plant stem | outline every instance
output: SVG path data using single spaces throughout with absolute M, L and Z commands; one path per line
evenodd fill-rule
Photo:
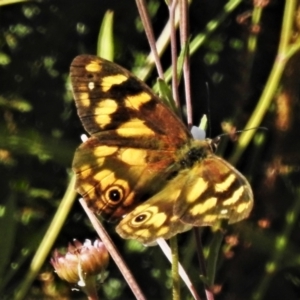
M 254 128 L 258 127 L 261 123 L 265 115 L 268 110 L 273 99 L 274 95 L 277 90 L 279 82 L 287 62 L 290 57 L 291 53 L 295 53 L 295 49 L 293 48 L 294 51 L 288 51 L 293 46 L 289 46 L 290 41 L 292 32 L 292 28 L 294 20 L 294 16 L 296 5 L 296 0 L 290 0 L 285 2 L 284 16 L 279 47 L 276 59 L 274 65 L 267 82 L 264 90 L 245 128 Z M 255 130 L 250 130 L 248 131 L 244 131 L 237 142 L 235 150 L 232 155 L 228 160 L 231 164 L 235 165 L 240 158 L 247 146 L 250 142 L 255 133 Z M 296 49 L 299 50 L 300 48 L 300 44 L 298 40 Z
M 178 271 L 178 248 L 177 239 L 176 235 L 170 239 L 170 242 L 172 254 L 172 273 L 173 289 L 173 293 L 172 291 L 173 296 L 173 300 L 180 300 L 180 279 Z
M 108 234 L 100 222 L 88 207 L 83 199 L 79 199 L 80 203 L 84 209 L 88 216 L 95 230 L 98 234 L 103 243 L 105 244 L 106 248 L 115 262 L 128 284 L 136 298 L 136 299 L 140 300 L 144 300 L 147 298 L 143 294 L 137 283 L 135 279 L 116 248 L 113 242 L 110 238 Z

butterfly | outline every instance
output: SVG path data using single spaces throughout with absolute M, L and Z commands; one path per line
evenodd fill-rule
M 123 238 L 137 240 L 145 244 L 151 244 L 159 237 L 167 239 L 194 226 L 213 226 L 221 219 L 228 219 L 228 223 L 234 223 L 248 217 L 253 205 L 253 194 L 247 179 L 236 169 L 223 159 L 214 154 L 215 143 L 211 139 L 199 140 L 194 139 L 188 129 L 174 112 L 160 100 L 148 86 L 128 71 L 114 63 L 98 57 L 89 55 L 79 55 L 72 61 L 70 74 L 77 111 L 83 126 L 90 136 L 75 152 L 72 168 L 76 175 L 76 189 L 82 196 L 91 210 L 110 221 L 119 221 L 115 231 Z

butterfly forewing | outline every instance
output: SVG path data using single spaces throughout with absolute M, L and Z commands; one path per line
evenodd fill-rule
M 82 55 L 75 58 L 71 66 L 71 79 L 74 96 L 79 116 L 85 128 L 92 136 L 76 150 L 73 162 L 73 169 L 76 174 L 76 189 L 83 196 L 90 208 L 109 219 L 118 219 L 139 203 L 146 200 L 160 189 L 167 175 L 168 167 L 174 163 L 176 150 L 190 138 L 190 134 L 177 116 L 168 109 L 146 85 L 127 71 L 119 66 L 106 60 L 94 56 Z
M 149 87 L 129 72 L 116 64 L 94 56 L 86 55 L 82 55 L 75 58 L 71 65 L 71 79 L 74 96 L 79 116 L 86 130 L 91 134 L 102 131 L 111 134 L 116 132 L 116 137 L 123 138 L 131 140 L 146 136 L 151 139 L 155 138 L 160 148 L 175 148 L 180 146 L 191 136 L 184 125 L 176 115 L 168 109 L 153 92 Z

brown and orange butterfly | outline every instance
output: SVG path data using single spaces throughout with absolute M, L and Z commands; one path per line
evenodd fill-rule
M 228 219 L 229 223 L 237 222 L 247 217 L 253 207 L 253 195 L 247 179 L 227 162 L 214 154 L 212 140 L 195 140 L 182 122 L 153 92 L 150 88 L 132 74 L 116 64 L 95 56 L 82 55 L 75 58 L 71 65 L 71 78 L 74 96 L 79 116 L 84 127 L 91 137 L 76 150 L 72 168 L 76 175 L 76 189 L 82 196 L 92 210 L 110 221 L 120 221 L 116 230 L 121 237 L 128 239 L 135 239 L 145 244 L 153 243 L 159 237 L 168 238 L 193 226 L 210 226 L 215 224 L 221 219 Z

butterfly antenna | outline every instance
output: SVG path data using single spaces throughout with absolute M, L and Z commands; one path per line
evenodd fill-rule
M 230 133 L 223 133 L 214 138 L 215 139 L 217 140 L 221 138 L 219 137 L 225 136 L 229 136 L 235 134 L 237 134 L 252 130 L 263 130 L 268 131 L 268 128 L 266 127 L 252 127 L 254 128 L 249 128 L 242 130 L 238 130 L 233 133 L 234 134 Z

